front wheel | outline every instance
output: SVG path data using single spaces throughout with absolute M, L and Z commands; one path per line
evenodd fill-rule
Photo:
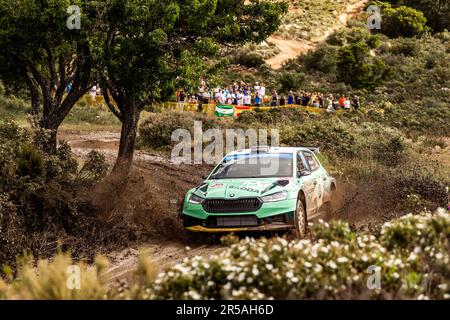
M 307 217 L 305 208 L 303 203 L 301 199 L 298 199 L 297 202 L 296 209 L 294 217 L 295 230 L 297 237 L 302 238 L 306 236 L 307 226 Z

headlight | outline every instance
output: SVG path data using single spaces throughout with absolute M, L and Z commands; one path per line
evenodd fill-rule
M 287 198 L 288 193 L 286 191 L 282 191 L 273 194 L 261 197 L 261 198 L 263 201 L 264 202 L 273 202 L 280 201 L 288 199 Z
M 205 198 L 202 198 L 194 194 L 192 194 L 189 199 L 189 203 L 198 204 L 202 203 L 204 199 Z

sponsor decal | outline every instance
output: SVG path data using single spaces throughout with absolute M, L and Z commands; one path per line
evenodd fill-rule
M 247 187 L 231 186 L 228 188 L 233 189 L 244 191 L 256 193 L 258 193 L 261 191 L 251 188 Z
M 224 186 L 224 184 L 222 183 L 213 183 L 215 184 L 211 184 L 209 188 L 219 188 Z

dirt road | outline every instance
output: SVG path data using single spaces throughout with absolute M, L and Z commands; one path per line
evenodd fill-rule
M 181 230 L 176 216 L 180 200 L 186 191 L 201 182 L 202 176 L 208 172 L 211 168 L 203 166 L 175 165 L 165 155 L 136 150 L 133 168 L 133 180 L 129 185 L 130 190 L 126 190 L 126 199 L 114 204 L 104 203 L 100 204 L 107 210 L 109 205 L 115 211 L 118 203 L 124 211 L 133 211 L 138 212 L 134 218 L 145 229 L 151 230 L 147 237 L 143 236 L 139 240 L 123 250 L 106 253 L 111 262 L 110 273 L 111 281 L 127 279 L 135 267 L 139 257 L 139 252 L 150 252 L 152 260 L 162 269 L 180 261 L 186 257 L 198 255 L 206 256 L 218 252 L 222 246 L 217 243 L 205 245 L 186 242 L 180 234 Z M 58 139 L 66 141 L 70 145 L 75 156 L 81 160 L 93 149 L 100 151 L 105 155 L 108 163 L 112 164 L 116 158 L 120 134 L 116 132 L 82 132 L 60 131 Z M 186 250 L 187 243 L 191 248 Z
M 172 163 L 167 154 L 146 152 L 140 150 L 136 150 L 130 181 L 117 197 L 113 197 L 101 188 L 97 194 L 93 191 L 93 196 L 96 207 L 100 207 L 106 213 L 115 212 L 123 220 L 129 219 L 139 226 L 140 234 L 135 237 L 136 241 L 124 242 L 125 250 L 105 252 L 112 262 L 110 272 L 111 280 L 126 279 L 136 265 L 140 251 L 150 252 L 152 260 L 156 262 L 162 268 L 181 261 L 184 257 L 198 255 L 207 256 L 219 252 L 222 247 L 218 241 L 202 241 L 198 244 L 187 241 L 177 216 L 178 210 L 185 192 L 202 181 L 202 176 L 210 172 L 212 167 L 204 165 L 180 165 Z M 87 153 L 93 149 L 100 151 L 106 156 L 107 161 L 111 164 L 115 161 L 119 142 L 119 132 L 71 132 L 61 130 L 59 137 L 69 143 L 75 156 L 82 160 L 86 157 Z M 382 203 L 382 199 L 372 198 L 369 191 L 360 190 L 356 193 L 349 192 L 344 184 L 340 184 L 342 203 L 336 211 L 336 217 L 357 224 L 364 223 L 377 216 L 367 209 L 369 203 L 375 204 Z M 186 245 L 190 246 L 191 250 L 186 250 Z M 101 193 L 109 195 L 104 198 Z
M 317 44 L 324 41 L 328 36 L 338 29 L 344 27 L 350 19 L 352 19 L 357 13 L 362 11 L 368 0 L 362 0 L 358 2 L 347 6 L 344 12 L 339 15 L 338 22 L 332 27 L 326 30 L 318 37 L 314 37 L 310 40 L 299 39 L 293 40 L 292 39 L 288 40 L 278 36 L 273 36 L 268 38 L 268 42 L 274 43 L 279 50 L 279 53 L 272 57 L 266 60 L 266 63 L 273 69 L 277 70 L 281 68 L 285 62 L 307 52 L 312 49 L 316 48 Z

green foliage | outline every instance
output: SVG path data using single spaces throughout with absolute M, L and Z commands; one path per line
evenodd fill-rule
M 279 27 L 282 15 L 287 11 L 287 4 L 264 1 L 252 2 L 216 1 L 182 1 L 168 2 L 151 0 L 125 1 L 114 1 L 107 7 L 106 22 L 109 28 L 114 31 L 104 49 L 103 62 L 106 72 L 104 76 L 106 88 L 127 97 L 127 101 L 133 101 L 136 106 L 148 104 L 170 97 L 177 88 L 191 89 L 197 87 L 199 78 L 206 78 L 217 62 L 219 50 L 222 45 L 235 45 L 250 42 L 258 43 L 264 40 Z M 126 101 L 116 101 L 121 113 L 125 111 L 123 105 Z M 113 93 L 112 97 L 117 100 L 118 96 Z
M 429 30 L 426 26 L 427 20 L 422 12 L 405 6 L 401 6 L 397 8 L 385 8 L 383 11 L 383 20 L 381 26 L 381 32 L 386 35 L 390 37 L 409 37 L 420 36 Z
M 376 155 L 377 160 L 383 164 L 390 166 L 396 166 L 400 164 L 404 160 L 406 156 L 406 144 L 401 136 L 394 136 L 386 141 L 382 141 L 375 145 Z
M 194 121 L 201 121 L 203 125 L 203 130 L 207 130 L 218 125 L 219 121 L 215 118 L 211 118 L 198 114 L 190 115 L 183 113 L 166 113 L 162 114 L 153 114 L 143 121 L 139 128 L 139 134 L 138 145 L 142 147 L 155 148 L 164 148 L 172 145 L 172 140 L 171 138 L 174 131 L 178 129 L 185 129 L 189 131 L 192 136 L 194 127 Z
M 40 254 L 46 254 L 55 248 L 44 249 L 41 244 L 52 238 L 63 237 L 75 231 L 80 232 L 79 227 L 80 211 L 76 193 L 86 189 L 98 182 L 106 175 L 105 157 L 95 152 L 90 153 L 83 169 L 78 174 L 78 163 L 73 157 L 69 145 L 63 142 L 58 148 L 55 155 L 48 155 L 43 152 L 34 144 L 36 135 L 40 134 L 33 131 L 33 127 L 21 128 L 15 121 L 9 120 L 0 123 L 0 168 L 1 172 L 0 183 L 0 245 L 2 249 L 0 253 L 0 264 L 13 261 L 18 254 L 25 250 Z M 76 185 L 78 176 L 82 178 L 85 184 Z
M 182 262 L 156 275 L 157 267 L 146 254 L 142 255 L 128 285 L 117 288 L 108 286 L 106 277 L 107 259 L 97 258 L 93 267 L 87 268 L 83 263 L 77 263 L 83 275 L 80 290 L 69 290 L 66 285 L 68 266 L 74 264 L 68 255 L 58 254 L 52 262 L 39 260 L 36 271 L 27 258 L 20 260 L 17 277 L 10 275 L 7 280 L 0 280 L 0 298 L 7 299 L 211 299 L 365 299 L 450 299 L 449 267 L 450 237 L 450 218 L 447 212 L 435 214 L 425 213 L 415 216 L 409 215 L 385 224 L 376 235 L 360 232 L 353 232 L 347 224 L 339 222 L 326 223 L 322 221 L 312 225 L 310 239 L 288 241 L 279 237 L 255 239 L 247 238 L 238 242 L 230 238 L 230 245 L 218 254 L 207 257 L 198 256 L 187 258 Z M 376 291 L 367 289 L 368 271 L 369 266 L 378 266 L 382 288 Z
M 34 146 L 30 145 L 23 145 L 20 150 L 17 157 L 17 173 L 19 177 L 24 177 L 29 176 L 32 180 L 43 173 L 43 157 Z
M 338 47 L 326 45 L 328 46 L 323 46 L 305 56 L 304 59 L 305 68 L 308 70 L 317 70 L 324 73 L 331 74 L 336 74 L 337 69 Z
M 304 83 L 305 79 L 305 75 L 301 73 L 291 72 L 285 72 L 279 75 L 278 81 L 280 85 L 280 91 L 285 93 L 290 91 L 291 90 L 297 90 L 301 88 Z
M 108 164 L 107 166 L 105 155 L 94 150 L 91 150 L 87 155 L 87 159 L 78 174 L 77 181 L 80 185 L 87 186 L 91 186 L 93 185 L 106 176 L 108 169 Z
M 328 152 L 331 152 L 341 156 L 354 156 L 358 151 L 357 142 L 358 138 L 349 126 L 342 124 L 335 120 L 331 119 L 330 120 L 309 122 L 289 127 L 285 126 L 280 135 L 281 143 L 287 145 L 303 145 L 308 146 L 310 145 L 320 147 Z
M 265 64 L 263 57 L 260 54 L 253 52 L 242 51 L 237 53 L 235 60 L 235 64 L 238 64 L 244 66 L 248 68 L 258 68 Z
M 428 25 L 431 27 L 434 32 L 439 32 L 450 29 L 450 21 L 448 17 L 450 16 L 450 4 L 448 1 L 434 0 L 419 0 L 421 1 L 413 0 L 386 0 L 396 6 L 406 6 L 411 7 L 422 12 L 426 17 L 428 21 Z
M 373 88 L 382 83 L 390 74 L 390 70 L 383 60 L 376 58 L 371 58 L 370 54 L 370 50 L 367 44 L 361 42 L 357 42 L 350 45 L 339 48 L 337 68 L 338 68 L 338 80 L 351 85 L 355 88 Z
M 312 299 L 403 298 L 449 298 L 448 274 L 450 270 L 448 266 L 450 238 L 450 220 L 448 214 L 441 214 L 436 216 L 406 217 L 383 226 L 381 232 L 382 236 L 379 242 L 374 235 L 353 233 L 345 223 L 320 223 L 312 226 L 312 240 L 290 241 L 279 238 L 254 240 L 248 238 L 209 258 L 199 257 L 190 258 L 159 275 L 147 298 L 166 299 Z M 378 290 L 367 290 L 367 268 L 372 265 L 380 268 L 382 288 Z M 425 241 L 420 240 L 427 230 L 431 236 Z M 408 241 L 399 241 L 402 237 Z M 411 274 L 421 275 L 415 278 Z M 427 276 L 427 282 L 422 281 Z

